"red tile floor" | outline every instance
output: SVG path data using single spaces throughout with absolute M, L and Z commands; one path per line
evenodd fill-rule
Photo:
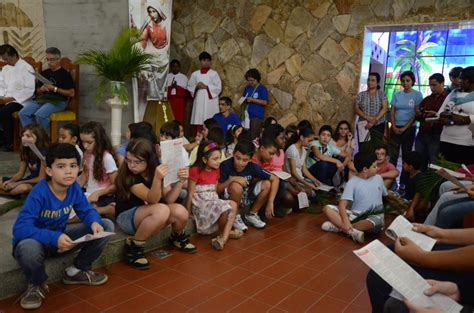
M 102 312 L 312 312 L 330 313 L 335 312 L 370 312 L 370 305 L 365 286 L 366 266 L 353 255 L 351 251 L 361 246 L 340 235 L 323 232 L 320 227 L 324 217 L 320 214 L 301 213 L 291 215 L 283 219 L 273 219 L 265 230 L 250 229 L 241 240 L 230 240 L 222 252 L 213 251 L 210 245 L 210 238 L 197 235 L 190 239 L 198 246 L 199 252 L 191 256 L 171 249 L 172 255 L 162 260 L 149 254 L 152 266 L 148 271 L 136 270 L 121 262 L 99 269 L 109 275 L 109 282 L 102 286 L 65 286 L 60 283 L 50 285 L 51 291 L 40 309 L 34 312 L 79 312 L 83 313 Z M 21 311 L 15 297 L 0 302 L 0 311 L 7 312 Z

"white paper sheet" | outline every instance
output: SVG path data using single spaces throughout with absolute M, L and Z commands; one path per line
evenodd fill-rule
M 436 242 L 436 240 L 424 234 L 416 232 L 412 230 L 413 226 L 404 216 L 399 215 L 391 224 L 386 231 L 386 235 L 393 240 L 395 240 L 399 237 L 406 237 L 411 240 L 421 248 L 426 251 L 431 251 Z
M 423 307 L 434 306 L 438 307 L 443 312 L 450 313 L 459 312 L 463 307 L 450 298 L 441 294 L 436 294 L 430 297 L 426 296 L 423 292 L 430 287 L 426 280 L 422 277 L 404 261 L 378 240 L 374 240 L 362 248 L 354 251 L 354 254 L 358 257 L 405 298 L 419 306 Z
M 324 191 L 327 192 L 331 191 L 331 190 L 335 188 L 332 186 L 327 185 L 323 184 L 322 184 L 318 186 L 317 189 L 318 190 Z
M 33 152 L 41 161 L 45 161 L 45 158 L 34 143 L 30 141 L 26 140 L 22 140 L 22 144 L 30 148 Z
M 361 142 L 365 142 L 370 140 L 370 134 L 369 129 L 366 128 L 368 122 L 364 120 L 357 123 L 357 128 L 359 141 Z
M 299 209 L 301 209 L 309 207 L 309 200 L 306 193 L 305 192 L 301 192 L 297 194 L 298 201 L 299 207 Z
M 271 173 L 276 176 L 283 180 L 287 180 L 287 179 L 291 178 L 291 174 L 288 173 L 284 171 L 272 171 Z
M 116 233 L 112 232 L 108 232 L 104 231 L 96 234 L 88 234 L 73 241 L 73 243 L 77 244 L 80 243 L 90 241 L 97 239 L 103 238 L 114 235 Z
M 429 164 L 428 168 L 438 171 L 442 169 L 443 169 L 448 173 L 454 177 L 460 179 L 462 179 L 466 177 L 466 175 L 462 173 L 456 172 L 442 167 L 434 164 Z
M 161 163 L 168 165 L 168 172 L 164 179 L 164 185 L 165 187 L 179 180 L 178 173 L 179 169 L 187 166 L 186 161 L 183 157 L 183 141 L 182 137 L 177 139 L 169 140 L 160 142 L 161 152 Z
M 46 85 L 53 85 L 53 82 L 50 81 L 40 74 L 36 72 L 30 72 L 36 79 Z
M 456 186 L 464 190 L 465 191 L 467 191 L 467 187 L 462 183 L 455 177 L 448 172 L 447 170 L 442 168 L 443 169 L 438 170 L 437 173 L 439 175 L 447 180 L 451 182 Z

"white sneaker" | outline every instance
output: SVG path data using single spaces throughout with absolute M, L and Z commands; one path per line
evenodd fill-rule
M 237 214 L 235 218 L 233 226 L 234 228 L 244 232 L 248 230 L 248 228 L 247 226 L 243 221 L 240 214 Z
M 261 229 L 265 227 L 266 225 L 266 223 L 262 221 L 258 215 L 256 214 L 250 213 L 245 216 L 245 217 L 248 223 L 252 226 L 256 228 Z
M 330 232 L 334 232 L 336 233 L 340 232 L 340 229 L 331 222 L 330 221 L 326 221 L 321 225 L 321 229 L 324 231 Z
M 354 241 L 358 243 L 363 244 L 364 242 L 364 232 L 356 229 L 352 229 L 349 234 Z

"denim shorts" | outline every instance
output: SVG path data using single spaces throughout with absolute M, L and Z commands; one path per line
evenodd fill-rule
M 376 233 L 382 231 L 384 228 L 384 214 L 379 214 L 375 215 L 371 215 L 367 216 L 366 220 L 370 222 L 374 225 L 374 229 L 373 229 L 367 232 L 369 232 Z M 346 212 L 349 218 L 350 222 L 351 222 L 357 218 L 360 213 L 358 215 L 357 213 L 350 210 L 346 210 Z M 333 210 L 339 213 L 339 210 L 337 206 L 333 205 L 326 205 L 329 207 Z
M 135 214 L 138 207 L 134 207 L 122 212 L 117 216 L 116 221 L 119 227 L 126 233 L 130 235 L 134 235 L 136 231 L 134 220 Z

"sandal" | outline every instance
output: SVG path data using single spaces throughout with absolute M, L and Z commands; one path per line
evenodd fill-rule
M 211 244 L 214 249 L 219 251 L 223 249 L 225 245 L 225 241 L 224 240 L 221 236 L 217 236 L 211 240 Z
M 237 229 L 234 229 L 229 232 L 229 238 L 232 239 L 240 239 L 243 235 L 244 234 L 241 230 Z

